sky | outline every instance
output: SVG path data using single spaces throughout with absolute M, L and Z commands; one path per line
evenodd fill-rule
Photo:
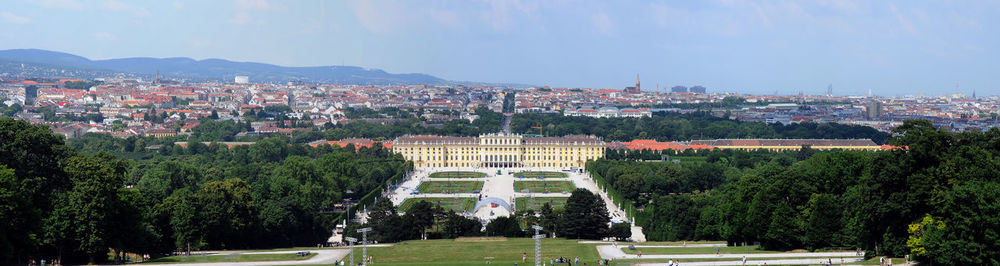
M 861 95 L 871 91 L 878 95 L 957 94 L 1000 95 L 1000 15 L 1000 1 L 863 1 L 843 0 L 779 1 L 703 0 L 693 1 L 587 1 L 565 0 L 539 1 L 506 0 L 486 1 L 395 0 L 297 1 L 239 0 L 186 1 L 64 0 L 6 0 L 0 7 L 0 49 L 32 48 L 66 52 L 94 59 L 133 57 L 188 57 L 197 59 L 216 58 L 294 66 L 349 65 L 382 69 L 392 73 L 426 73 L 450 80 L 530 84 L 539 86 L 619 89 L 633 84 L 638 73 L 645 91 L 679 86 L 705 85 L 709 91 L 766 94 L 821 94 L 832 84 L 835 95 Z

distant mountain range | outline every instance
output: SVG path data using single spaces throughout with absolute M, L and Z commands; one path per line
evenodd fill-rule
M 0 50 L 0 60 L 15 63 L 39 64 L 49 67 L 94 71 L 98 73 L 114 72 L 138 74 L 151 77 L 158 72 L 164 77 L 197 80 L 232 81 L 234 76 L 241 75 L 249 76 L 252 82 L 275 82 L 298 81 L 317 83 L 379 85 L 403 85 L 416 84 L 439 85 L 498 85 L 485 83 L 473 82 L 450 81 L 429 75 L 416 73 L 406 74 L 393 74 L 377 69 L 370 69 L 352 66 L 289 67 L 253 62 L 236 62 L 219 59 L 196 60 L 189 58 L 152 58 L 144 57 L 98 60 L 92 60 L 72 54 L 36 49 L 12 49 L 10 50 Z M 0 69 L 9 73 L 12 69 Z

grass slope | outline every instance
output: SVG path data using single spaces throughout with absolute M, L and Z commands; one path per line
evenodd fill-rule
M 374 257 L 374 263 L 381 265 L 470 265 L 485 264 L 487 260 L 498 265 L 512 265 L 516 263 L 520 265 L 533 264 L 534 252 L 534 241 L 529 238 L 511 238 L 506 241 L 495 241 L 473 242 L 466 241 L 458 242 L 451 239 L 407 241 L 406 244 L 399 243 L 392 247 L 376 248 L 369 248 L 368 253 Z M 599 257 L 594 244 L 578 244 L 576 240 L 556 239 L 543 239 L 542 244 L 542 257 L 547 263 L 549 259 L 561 256 L 572 258 L 579 256 L 581 264 L 596 265 Z M 521 263 L 522 253 L 527 253 L 528 263 Z M 484 259 L 490 257 L 493 259 Z

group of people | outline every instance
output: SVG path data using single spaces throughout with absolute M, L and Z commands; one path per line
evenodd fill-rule
M 572 261 L 568 258 L 562 257 L 558 257 L 560 258 L 550 259 L 549 265 L 556 265 L 556 263 L 565 263 L 568 265 L 579 265 L 579 257 L 575 257 Z

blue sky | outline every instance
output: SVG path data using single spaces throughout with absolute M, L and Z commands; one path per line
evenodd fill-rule
M 820 94 L 832 83 L 836 94 L 864 94 L 870 89 L 879 95 L 970 93 L 974 88 L 980 96 L 1000 94 L 1000 51 L 1000 1 L 854 1 L 850 0 L 772 1 L 707 0 L 703 1 L 578 1 L 570 0 L 536 1 L 503 0 L 493 1 L 286 1 L 240 0 L 233 1 L 11 0 L 0 5 L 0 49 L 34 48 L 68 52 L 94 59 L 129 57 L 165 57 L 218 58 L 293 66 L 350 65 L 383 69 L 395 73 L 426 73 L 452 80 L 518 83 L 564 87 L 619 88 L 633 84 L 636 73 L 640 74 L 644 90 L 677 85 L 703 85 L 715 92 Z

